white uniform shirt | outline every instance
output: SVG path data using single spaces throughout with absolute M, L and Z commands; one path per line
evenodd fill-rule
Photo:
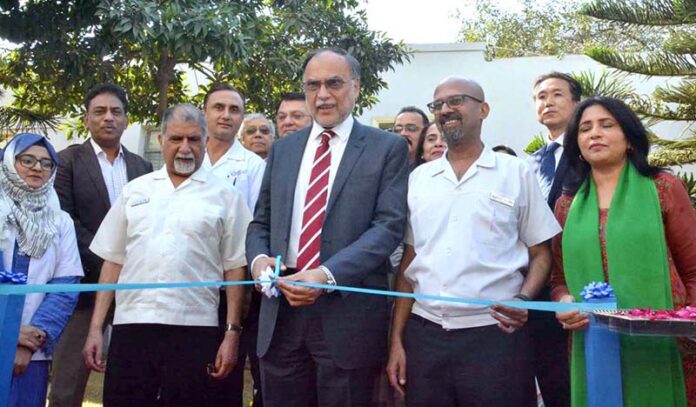
M 410 175 L 408 196 L 409 216 L 405 239 L 406 243 L 414 246 L 416 257 L 404 273 L 417 294 L 422 294 L 495 300 L 508 300 L 519 294 L 524 278 L 519 270 L 528 265 L 528 247 L 544 242 L 559 233 L 561 229 L 542 196 L 534 175 L 522 159 L 485 150 L 459 181 L 446 156 L 418 167 Z M 474 305 L 418 299 L 414 304 L 412 312 L 447 329 L 458 329 L 496 324 L 488 308 Z
M 212 171 L 214 175 L 229 182 L 242 194 L 244 201 L 252 214 L 256 205 L 266 164 L 265 161 L 255 154 L 242 146 L 239 140 L 235 140 L 231 147 L 212 165 L 208 154 L 206 152 L 203 163 L 203 167 Z
M 106 154 L 98 144 L 90 137 L 90 142 L 95 152 L 108 193 L 110 203 L 112 206 L 121 193 L 128 181 L 127 176 L 127 170 L 122 146 L 119 146 L 119 151 L 113 164 L 107 158 Z
M 56 210 L 54 214 L 56 223 L 57 232 L 48 248 L 41 258 L 31 258 L 29 263 L 27 279 L 27 284 L 46 284 L 54 278 L 84 276 L 78 250 L 74 224 L 70 216 L 62 210 Z M 45 298 L 45 293 L 26 294 L 21 321 L 21 325 L 29 325 L 35 313 Z M 3 245 L 2 254 L 5 270 L 12 270 L 16 232 L 15 227 L 8 227 L 8 239 Z M 32 360 L 45 360 L 52 359 L 39 350 L 32 355 Z
M 285 261 L 285 265 L 290 268 L 296 268 L 297 258 L 306 196 L 316 151 L 321 143 L 321 133 L 325 130 L 322 126 L 315 122 L 312 127 L 303 155 L 297 179 L 294 197 L 291 225 L 287 255 Z M 331 194 L 332 186 L 348 140 L 353 127 L 354 119 L 349 115 L 344 121 L 332 129 L 336 135 L 330 139 L 331 162 L 330 166 L 327 196 L 327 204 Z
M 164 167 L 158 171 L 140 177 L 127 184 L 122 194 L 104 219 L 90 247 L 95 254 L 106 260 L 123 265 L 118 283 L 159 283 L 223 281 L 223 271 L 245 266 L 244 245 L 247 226 L 251 219 L 250 213 L 238 191 L 202 167 L 175 189 Z M 220 290 L 215 286 L 201 288 L 136 290 L 117 291 L 114 324 L 152 323 L 195 326 L 218 326 L 217 312 Z

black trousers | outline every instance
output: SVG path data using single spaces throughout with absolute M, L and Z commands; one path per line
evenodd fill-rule
M 328 407 L 338 406 L 349 407 L 371 406 L 375 380 L 379 372 L 379 366 L 360 369 L 343 369 L 336 365 L 332 359 L 325 340 L 320 315 L 313 306 L 296 308 L 291 307 L 282 299 L 273 337 L 269 350 L 260 360 L 264 407 L 311 407 L 315 406 Z
M 568 349 L 569 341 L 569 334 L 561 326 L 552 312 L 530 311 L 528 324 L 534 352 L 533 367 L 540 389 L 546 407 L 570 407 L 569 361 Z M 538 300 L 545 301 L 551 300 L 547 292 L 543 292 Z
M 404 335 L 407 368 L 406 389 L 406 406 L 511 407 L 536 406 L 534 379 L 530 365 L 531 355 L 527 329 L 523 328 L 512 334 L 503 333 L 496 325 L 446 331 L 439 325 L 412 314 L 407 324 Z
M 185 407 L 214 406 L 218 405 L 220 387 L 218 382 L 207 374 L 207 364 L 214 363 L 219 345 L 218 327 L 177 326 L 154 324 L 125 324 L 113 326 L 112 337 L 108 356 L 104 387 L 104 407 L 138 407 L 142 406 Z
M 256 354 L 257 345 L 259 309 L 262 295 L 252 288 L 249 313 L 243 322 L 243 331 L 240 337 L 237 362 L 227 378 L 223 379 L 221 383 L 221 407 L 243 407 L 244 373 L 247 358 L 249 359 L 250 369 L 253 382 L 254 394 L 251 407 L 263 407 L 261 385 L 259 359 Z M 226 323 L 227 303 L 224 291 L 220 292 L 219 321 L 221 340 L 224 335 L 224 327 Z

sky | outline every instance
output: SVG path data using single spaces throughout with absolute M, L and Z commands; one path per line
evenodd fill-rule
M 459 21 L 455 16 L 458 10 L 465 14 L 475 11 L 475 0 L 362 0 L 367 14 L 369 29 L 385 32 L 387 36 L 397 41 L 402 40 L 406 43 L 443 43 L 456 42 L 458 32 L 461 25 Z M 519 7 L 519 0 L 498 0 L 497 3 L 504 8 L 514 8 Z

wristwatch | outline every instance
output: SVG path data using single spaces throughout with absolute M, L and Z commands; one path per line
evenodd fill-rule
M 513 298 L 519 299 L 523 301 L 531 301 L 530 297 L 526 296 L 528 295 L 522 294 L 521 293 L 516 295 Z
M 243 330 L 243 327 L 239 325 L 231 323 L 227 323 L 226 325 L 225 323 L 225 332 L 233 331 L 241 334 Z
M 323 271 L 327 279 L 327 281 L 326 285 L 332 286 L 336 286 L 336 281 L 333 275 L 329 270 L 328 268 L 322 265 L 319 265 L 318 268 Z M 325 291 L 326 293 L 330 293 L 334 291 L 333 289 L 326 289 Z

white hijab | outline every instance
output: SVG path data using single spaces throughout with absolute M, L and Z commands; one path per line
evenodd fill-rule
M 0 165 L 0 249 L 5 250 L 12 250 L 9 227 L 14 226 L 16 230 L 16 240 L 21 252 L 33 258 L 39 258 L 43 256 L 57 232 L 56 219 L 56 212 L 59 208 L 57 197 L 53 187 L 56 171 L 55 165 L 48 182 L 36 190 L 28 186 L 25 181 L 21 179 L 15 168 L 15 157 L 23 151 L 16 151 L 18 141 L 25 135 L 20 135 L 11 140 L 4 150 L 3 159 Z

